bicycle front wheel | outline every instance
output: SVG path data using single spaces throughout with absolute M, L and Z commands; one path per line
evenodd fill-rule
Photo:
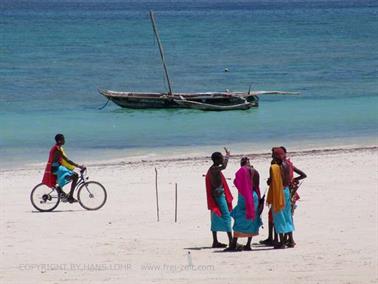
M 32 205 L 39 211 L 44 212 L 48 212 L 54 210 L 58 205 L 60 201 L 60 197 L 56 189 L 55 188 L 51 188 L 42 183 L 34 187 L 32 191 L 30 196 Z
M 82 185 L 80 187 L 78 191 L 78 200 L 80 205 L 84 208 L 88 210 L 97 210 L 104 206 L 105 203 L 107 199 L 107 193 L 104 186 L 98 182 L 94 181 L 88 181 L 90 182 L 86 182 Z

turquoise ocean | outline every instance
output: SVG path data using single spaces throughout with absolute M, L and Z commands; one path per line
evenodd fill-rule
M 0 0 L 0 164 L 35 162 L 45 162 L 55 134 L 61 132 L 67 137 L 66 151 L 81 159 L 114 158 L 132 155 L 149 155 L 161 152 L 194 155 L 195 149 L 218 150 L 224 145 L 241 145 L 239 151 L 269 150 L 272 145 L 285 145 L 298 148 L 311 148 L 316 146 L 339 147 L 354 145 L 361 147 L 377 143 L 378 129 L 378 1 L 361 0 L 357 1 L 282 1 L 278 0 L 244 1 L 156 1 L 70 0 L 38 1 Z M 133 110 L 123 109 L 111 103 L 103 109 L 99 109 L 107 100 L 97 93 L 97 88 L 127 91 L 166 91 L 167 87 L 148 15 L 150 9 L 154 10 L 173 84 L 173 90 L 177 92 L 218 91 L 226 90 L 245 91 L 252 85 L 252 90 L 280 90 L 300 92 L 301 96 L 264 96 L 260 98 L 260 107 L 246 111 L 218 112 L 204 112 L 192 110 Z

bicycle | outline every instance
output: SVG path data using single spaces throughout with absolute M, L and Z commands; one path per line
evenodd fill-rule
M 89 210 L 97 210 L 104 206 L 107 199 L 107 193 L 104 186 L 100 183 L 96 181 L 88 181 L 89 177 L 85 175 L 87 172 L 85 168 L 85 170 L 80 171 L 80 177 L 74 190 L 75 193 L 77 190 L 77 199 L 79 203 L 84 209 Z M 33 188 L 30 196 L 32 205 L 39 211 L 44 212 L 49 212 L 54 210 L 59 204 L 62 198 L 55 187 L 49 187 L 42 183 L 40 183 Z

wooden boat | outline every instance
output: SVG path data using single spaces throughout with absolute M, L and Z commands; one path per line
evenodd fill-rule
M 216 111 L 231 110 L 245 110 L 253 107 L 257 107 L 259 103 L 259 95 L 282 95 L 280 94 L 295 95 L 299 93 L 275 91 L 260 91 L 244 93 L 240 92 L 215 92 L 193 93 L 174 93 L 172 96 L 167 93 L 153 93 L 131 92 L 120 92 L 108 90 L 98 90 L 100 94 L 106 97 L 107 99 L 124 108 L 141 109 L 172 108 L 189 108 L 203 110 L 212 110 Z
M 192 93 L 175 93 L 171 95 L 167 93 L 152 93 L 118 92 L 107 90 L 99 90 L 100 93 L 113 102 L 122 107 L 138 109 L 149 108 L 192 108 L 206 110 L 215 110 L 248 109 L 251 107 L 258 105 L 258 97 L 253 94 L 242 93 L 220 92 Z
M 259 95 L 287 94 L 291 95 L 297 93 L 277 91 L 258 91 L 252 92 L 251 89 L 247 92 L 212 92 L 190 93 L 175 93 L 173 92 L 165 60 L 163 49 L 157 29 L 153 13 L 154 12 L 150 11 L 150 17 L 155 36 L 157 41 L 164 70 L 166 79 L 168 84 L 168 92 L 157 93 L 151 92 L 123 92 L 98 89 L 99 93 L 107 98 L 107 99 L 122 107 L 136 109 L 179 108 L 183 108 L 218 111 L 233 110 L 246 110 L 258 106 L 259 99 Z

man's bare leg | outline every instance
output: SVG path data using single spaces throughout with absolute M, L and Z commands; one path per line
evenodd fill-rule
M 260 241 L 260 244 L 263 244 L 268 246 L 272 246 L 274 245 L 273 238 L 273 234 L 274 224 L 271 222 L 269 222 L 268 225 L 268 234 L 269 234 L 267 239 Z M 276 237 L 276 234 L 275 235 Z
M 229 241 L 229 246 L 231 246 L 233 242 L 232 233 L 233 232 L 227 232 L 227 234 Z
M 58 187 L 57 185 L 56 190 L 58 193 L 60 197 L 63 202 L 67 201 L 67 197 L 68 198 L 66 193 L 65 193 L 59 185 Z
M 227 247 L 227 245 L 219 242 L 217 238 L 217 233 L 216 231 L 212 231 L 213 241 L 212 248 L 223 248 Z
M 228 250 L 236 250 L 237 242 L 238 238 L 236 237 L 235 237 L 231 240 Z
M 75 188 L 77 184 L 78 179 L 78 175 L 76 173 L 73 173 L 72 177 L 71 175 L 72 184 L 71 182 L 71 187 L 70 191 L 68 195 L 68 200 L 71 204 L 72 203 L 77 201 L 73 198 L 73 195 Z
M 275 229 L 273 227 L 274 233 L 273 245 L 275 246 L 279 244 L 279 235 L 277 234 Z
M 243 249 L 246 251 L 251 251 L 252 250 L 251 245 L 252 237 L 248 237 L 247 243 L 244 247 Z
M 237 243 L 238 238 L 237 237 L 233 237 L 231 240 L 231 241 L 228 247 L 224 250 L 226 252 L 239 251 L 244 247 L 239 245 Z
M 284 239 L 284 235 L 285 234 L 281 233 L 279 235 L 279 243 L 278 240 L 274 247 L 276 249 L 284 249 L 285 247 Z
M 288 238 L 287 242 L 287 246 L 290 248 L 294 248 L 296 244 L 293 238 L 293 233 L 291 232 L 287 234 Z

